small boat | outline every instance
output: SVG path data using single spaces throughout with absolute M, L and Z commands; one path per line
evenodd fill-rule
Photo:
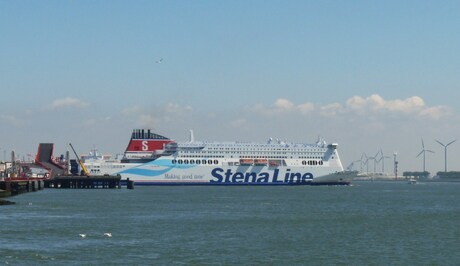
M 417 180 L 413 179 L 409 179 L 408 182 L 408 184 L 417 184 Z

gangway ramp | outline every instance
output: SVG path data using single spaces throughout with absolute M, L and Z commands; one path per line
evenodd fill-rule
M 55 163 L 54 162 L 52 158 L 53 153 L 54 145 L 53 143 L 40 143 L 38 149 L 38 150 L 35 161 L 37 164 L 49 170 L 50 170 L 50 175 L 51 178 L 57 175 L 61 175 L 65 173 L 65 168 Z

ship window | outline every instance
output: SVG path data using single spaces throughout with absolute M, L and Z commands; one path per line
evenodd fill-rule
M 195 162 L 196 161 L 192 159 L 191 161 L 190 159 L 190 164 L 194 164 Z
M 200 164 L 202 162 L 200 160 L 196 160 L 196 164 Z
M 172 160 L 172 164 L 176 164 L 178 162 L 176 160 Z
M 185 161 L 184 159 L 184 164 L 188 164 L 189 162 L 190 161 L 186 159 Z
M 208 160 L 208 164 L 212 164 L 212 160 Z
M 214 164 L 218 164 L 218 160 L 214 160 Z
M 178 160 L 178 163 L 181 164 L 184 162 L 182 160 Z
M 202 164 L 206 164 L 206 160 L 202 160 Z

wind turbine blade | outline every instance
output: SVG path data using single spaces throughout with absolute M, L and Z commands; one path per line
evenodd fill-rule
M 435 141 L 439 143 L 440 144 L 445 147 L 447 145 L 445 145 L 439 141 L 435 139 Z
M 425 149 L 424 147 L 424 143 L 423 138 L 421 140 L 422 144 L 422 148 Z
M 425 150 L 425 151 L 433 153 L 436 153 L 434 151 L 430 150 Z
M 445 146 L 448 146 L 456 141 L 457 140 L 454 140 L 452 141 Z
M 415 157 L 417 158 L 418 157 L 423 153 L 424 153 L 425 150 L 423 150 Z

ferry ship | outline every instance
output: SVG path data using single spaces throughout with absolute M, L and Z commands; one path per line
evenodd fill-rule
M 120 174 L 123 180 L 130 179 L 137 185 L 349 185 L 356 172 L 344 171 L 337 149 L 338 143 L 327 144 L 322 138 L 313 144 L 299 143 L 290 143 L 270 138 L 266 143 L 242 142 L 209 142 L 195 141 L 192 130 L 190 133 L 190 140 L 185 142 L 177 142 L 163 136 L 144 130 L 134 130 L 129 144 L 122 159 L 118 162 L 112 161 L 94 160 L 85 161 L 85 166 L 93 174 Z

